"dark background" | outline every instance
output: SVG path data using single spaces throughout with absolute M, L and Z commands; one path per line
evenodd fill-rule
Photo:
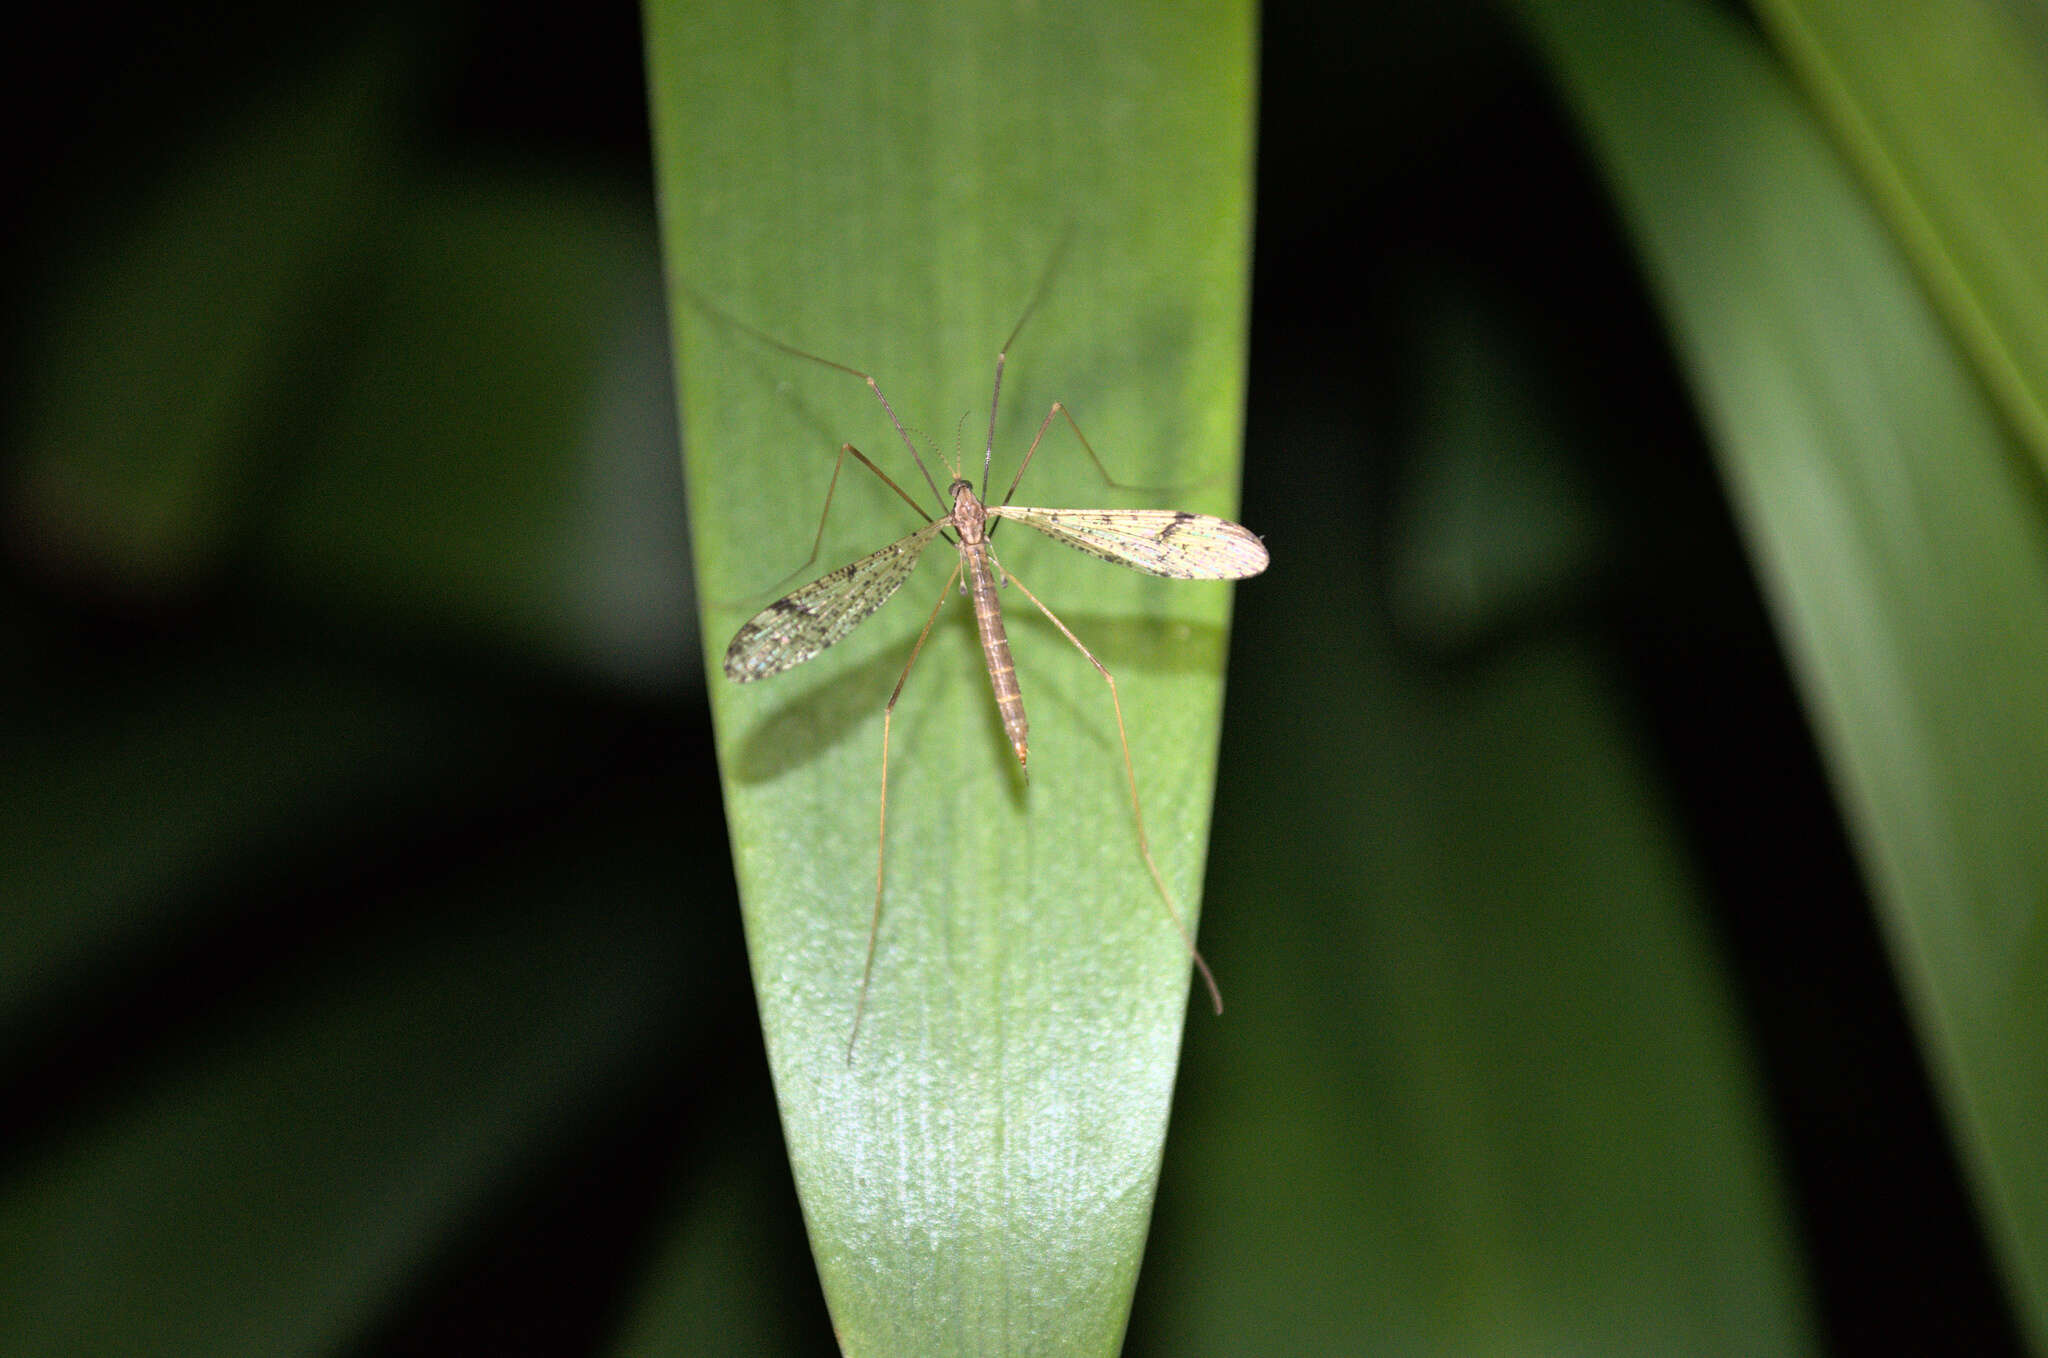
M 398 955 L 517 929 L 572 929 L 596 898 L 638 901 L 607 927 L 641 988 L 572 1111 L 535 1118 L 532 1140 L 447 1208 L 400 1292 L 343 1327 L 347 1352 L 602 1352 L 641 1286 L 671 1214 L 716 1199 L 744 1226 L 747 1326 L 796 1353 L 832 1344 L 779 1144 L 731 890 L 696 648 L 680 603 L 686 575 L 665 371 L 643 364 L 630 390 L 653 511 L 626 527 L 679 602 L 590 641 L 568 589 L 520 577 L 519 556 L 391 557 L 355 579 L 357 530 L 305 517 L 333 439 L 302 435 L 333 404 L 361 403 L 380 280 L 361 252 L 337 259 L 276 340 L 289 357 L 246 394 L 252 414 L 191 437 L 204 513 L 153 537 L 148 506 L 101 505 L 48 430 L 90 348 L 67 325 L 167 196 L 258 109 L 321 77 L 335 48 L 383 39 L 397 50 L 383 127 L 405 176 L 599 203 L 628 262 L 598 281 L 654 284 L 649 152 L 636 14 L 630 7 L 437 6 L 383 16 L 210 8 L 77 10 L 13 52 L 15 217 L 6 265 L 4 599 L 10 928 L 123 898 L 129 914 L 0 1010 L 0 1192 L 29 1186 L 131 1099 L 205 1068 L 211 1052 L 324 986 L 356 985 Z M 1334 482 L 1358 505 L 1373 598 L 1415 667 L 1449 676 L 1546 633 L 1590 637 L 1614 661 L 1716 912 L 1713 922 L 1763 1078 L 1782 1175 L 1825 1336 L 1837 1352 L 2018 1351 L 1815 751 L 1665 341 L 1590 167 L 1516 35 L 1483 6 L 1284 9 L 1265 18 L 1245 519 L 1277 542 L 1313 541 L 1299 504 Z M 1494 605 L 1452 619 L 1403 608 L 1397 550 L 1427 318 L 1451 304 L 1484 314 L 1582 439 L 1560 449 L 1591 526 L 1564 557 Z M 1316 639 L 1284 633 L 1241 591 L 1225 769 L 1259 766 L 1262 712 L 1287 677 L 1250 656 L 1314 665 Z M 442 459 L 459 485 L 528 471 L 550 490 L 566 471 L 425 441 L 399 462 Z M 517 383 L 525 358 L 479 348 L 433 371 L 436 382 Z M 1285 434 L 1306 425 L 1346 431 L 1352 463 L 1291 460 Z M 1190 1034 L 1184 1102 L 1224 1082 L 1200 1023 Z M 1146 1277 L 1131 1332 L 1137 1353 L 1172 1285 Z M 1251 932 L 1219 924 L 1210 953 L 1222 972 Z M 533 889 L 605 865 L 586 893 Z M 1157 1233 L 1188 1229 L 1198 1205 L 1165 1209 Z

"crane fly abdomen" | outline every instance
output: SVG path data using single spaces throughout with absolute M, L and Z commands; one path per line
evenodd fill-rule
M 1022 766 L 1027 766 L 1028 723 L 1003 620 L 991 552 L 986 535 L 987 510 L 968 481 L 956 478 L 948 487 L 953 503 L 947 519 L 958 535 L 958 549 L 994 697 L 1005 732 Z
M 962 547 L 978 631 L 995 700 L 1005 732 L 1021 764 L 1027 767 L 1028 721 L 1008 642 L 989 553 L 985 544 L 970 546 L 963 542 Z

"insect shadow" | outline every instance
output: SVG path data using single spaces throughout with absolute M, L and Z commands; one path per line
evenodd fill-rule
M 765 783 L 812 762 L 849 737 L 863 736 L 901 669 L 901 645 L 889 645 L 870 658 L 794 694 L 758 720 L 743 743 L 732 773 L 738 781 L 749 784 Z M 1225 646 L 1226 630 L 1217 625 L 1167 617 L 1083 613 L 1073 615 L 1077 629 L 1085 628 L 1104 661 L 1135 672 L 1186 674 L 1213 671 Z M 1113 748 L 1116 731 L 1078 697 L 1061 702 L 1084 730 Z M 963 644 L 962 662 L 969 665 L 975 625 L 967 610 L 950 610 L 943 623 Z M 978 702 L 994 753 L 1008 756 L 1000 719 L 991 705 Z M 1022 617 L 1018 628 L 1043 635 L 1048 652 L 1060 638 L 1045 620 Z M 1016 778 L 1012 794 L 1022 800 L 1025 784 Z M 1047 690 L 1049 701 L 1063 691 L 1056 687 Z

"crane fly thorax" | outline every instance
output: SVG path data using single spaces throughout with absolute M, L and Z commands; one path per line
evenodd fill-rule
M 986 541 L 987 510 L 975 493 L 972 483 L 964 479 L 955 479 L 948 488 L 954 504 L 949 517 L 963 546 L 978 546 Z

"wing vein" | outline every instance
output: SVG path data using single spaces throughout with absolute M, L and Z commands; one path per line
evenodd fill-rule
M 1259 574 L 1269 564 L 1268 552 L 1259 538 L 1241 525 L 1217 517 L 1176 510 L 1039 508 L 1022 506 L 991 506 L 987 513 L 1020 522 L 1060 542 L 1100 558 L 1159 576 L 1188 579 L 1241 579 Z
M 769 605 L 738 630 L 726 653 L 723 670 L 734 681 L 747 682 L 779 673 L 813 657 L 841 640 L 881 607 L 909 577 L 925 549 L 950 520 L 942 519 L 816 580 Z

